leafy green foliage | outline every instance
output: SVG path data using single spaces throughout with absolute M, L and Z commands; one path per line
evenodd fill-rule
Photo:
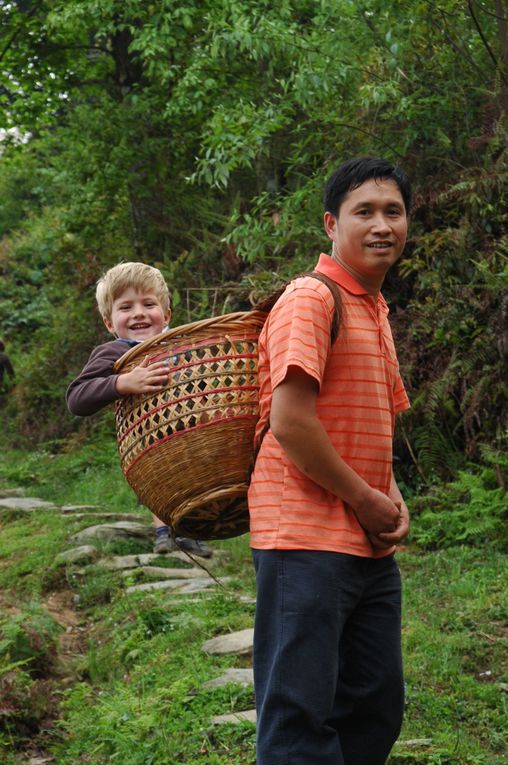
M 481 444 L 502 445 L 506 424 L 506 243 L 507 45 L 494 3 L 428 2 L 335 0 L 325 4 L 285 0 L 274 5 L 261 0 L 130 2 L 83 0 L 58 3 L 47 1 L 4 3 L 0 12 L 3 126 L 19 128 L 20 137 L 2 143 L 0 233 L 0 322 L 16 363 L 18 385 L 3 411 L 13 435 L 37 443 L 64 438 L 84 426 L 66 413 L 63 398 L 66 386 L 83 365 L 91 348 L 106 337 L 94 308 L 93 286 L 103 270 L 121 260 L 141 259 L 160 267 L 173 290 L 174 324 L 246 307 L 264 290 L 309 267 L 327 244 L 320 225 L 323 179 L 345 158 L 357 154 L 382 154 L 411 169 L 416 191 L 408 258 L 386 282 L 404 375 L 414 403 L 397 444 L 401 473 L 408 486 L 428 485 L 439 477 L 450 479 L 467 459 L 481 459 Z
M 0 657 L 3 664 L 22 664 L 32 677 L 44 677 L 51 673 L 56 652 L 56 638 L 60 630 L 58 625 L 49 613 L 35 603 L 29 605 L 28 609 L 9 618 L 4 616 L 0 622 Z
M 471 472 L 459 471 L 457 479 L 449 484 L 433 488 L 427 495 L 416 498 L 411 501 L 413 520 L 411 536 L 424 549 L 439 549 L 466 544 L 476 547 L 488 544 L 495 548 L 508 550 L 508 533 L 507 529 L 508 509 L 508 495 L 505 488 L 498 485 L 495 471 L 487 466 L 480 472 Z
M 48 719 L 52 712 L 53 704 L 51 696 L 52 684 L 50 680 L 55 669 L 57 649 L 56 642 L 61 629 L 49 613 L 35 602 L 31 602 L 23 610 L 13 609 L 13 614 L 4 614 L 0 620 L 0 751 L 3 751 L 3 739 L 15 738 L 21 735 L 32 735 L 38 732 L 44 719 Z

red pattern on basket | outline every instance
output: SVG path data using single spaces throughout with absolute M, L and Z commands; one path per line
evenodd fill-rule
M 251 353 L 239 353 L 235 354 L 231 354 L 220 356 L 214 356 L 213 359 L 214 362 L 230 360 L 241 360 L 249 358 L 257 360 L 257 354 Z M 166 352 L 150 359 L 150 364 L 155 363 L 170 357 L 181 355 L 182 351 L 178 351 Z M 203 359 L 198 359 L 200 360 L 177 366 L 172 366 L 170 371 L 174 372 L 193 367 L 198 366 L 203 363 Z
M 209 397 L 215 394 L 236 391 L 255 391 L 259 390 L 259 385 L 245 385 L 241 386 L 231 386 L 220 388 L 215 388 L 212 390 L 207 390 L 198 394 L 194 393 L 176 399 L 172 399 L 171 402 L 165 402 L 154 408 L 151 408 L 149 412 L 141 416 L 131 425 L 124 431 L 118 441 L 119 446 L 121 446 L 126 437 L 143 421 L 150 418 L 157 412 L 166 409 L 170 406 L 186 400 Z M 201 426 L 194 426 L 191 428 L 183 429 L 172 435 L 176 435 Z M 221 416 L 214 416 L 211 421 L 216 421 L 220 419 L 235 419 Z M 212 404 L 208 409 L 216 409 L 218 405 Z M 161 443 L 168 439 L 164 438 L 156 442 Z M 216 414 L 220 415 L 219 410 Z M 241 403 L 248 403 L 247 401 Z M 203 423 L 206 425 L 210 423 Z
M 194 352 L 198 349 L 204 347 L 208 348 L 217 345 L 224 345 L 224 335 L 217 335 L 217 336 L 205 338 L 199 341 L 196 340 L 189 344 L 175 346 L 171 348 L 170 355 L 176 355 L 189 351 Z M 234 343 L 254 342 L 257 345 L 258 334 L 243 334 L 241 338 L 233 337 L 228 341 L 234 349 Z M 153 356 L 151 360 L 156 361 L 161 359 L 168 355 L 169 351 L 166 347 L 158 354 Z M 248 354 L 241 353 L 240 355 L 247 356 Z M 257 354 L 253 354 L 253 357 L 257 358 Z

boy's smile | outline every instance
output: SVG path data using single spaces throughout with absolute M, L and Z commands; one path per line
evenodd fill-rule
M 324 221 L 325 229 L 333 244 L 332 257 L 338 262 L 361 284 L 370 292 L 378 291 L 387 271 L 399 258 L 405 245 L 408 221 L 403 199 L 397 184 L 393 180 L 371 179 L 347 194 L 339 208 L 337 217 L 326 211 Z
M 170 311 L 164 312 L 157 297 L 151 292 L 147 293 L 138 291 L 134 287 L 130 287 L 117 298 L 113 302 L 110 320 L 104 320 L 105 325 L 110 332 L 120 338 L 142 341 L 162 332 L 168 323 L 170 316 Z

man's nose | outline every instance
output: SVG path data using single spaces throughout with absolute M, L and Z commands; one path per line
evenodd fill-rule
M 389 219 L 381 212 L 377 213 L 372 220 L 372 228 L 374 232 L 381 233 L 387 233 L 391 231 L 391 223 Z

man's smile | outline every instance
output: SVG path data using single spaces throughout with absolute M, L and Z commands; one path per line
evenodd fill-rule
M 385 249 L 390 248 L 394 246 L 394 243 L 388 240 L 382 240 L 378 241 L 372 242 L 367 243 L 367 247 L 375 249 Z

